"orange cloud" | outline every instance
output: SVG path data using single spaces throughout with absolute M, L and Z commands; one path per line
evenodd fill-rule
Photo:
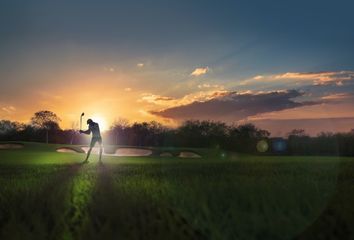
M 4 107 L 3 107 L 0 109 L 8 114 L 11 114 L 15 112 L 16 110 L 17 109 L 13 106 L 6 106 Z
M 340 71 L 336 72 L 307 72 L 309 73 L 290 72 L 274 76 L 275 79 L 291 79 L 308 81 L 312 81 L 316 85 L 322 85 L 335 82 L 335 83 L 354 79 L 354 72 L 350 71 Z
M 186 95 L 180 98 L 175 98 L 157 95 L 146 93 L 142 94 L 142 97 L 137 101 L 141 102 L 145 102 L 155 104 L 153 105 L 168 107 L 168 108 L 173 107 L 185 105 L 189 104 L 193 102 L 202 102 L 210 100 L 216 98 L 224 96 L 230 93 L 229 91 L 221 90 L 214 90 L 212 91 L 200 91 L 195 93 L 189 94 Z
M 264 78 L 264 76 L 260 75 L 258 75 L 252 78 L 255 80 L 259 80 Z
M 197 68 L 189 75 L 194 76 L 200 76 L 205 74 L 209 72 L 210 68 L 209 70 L 209 67 L 199 67 L 201 68 Z
M 238 83 L 237 85 L 242 86 L 262 83 L 267 86 L 272 83 L 273 84 L 278 84 L 282 85 L 287 84 L 292 84 L 299 85 L 303 84 L 320 85 L 335 84 L 339 86 L 343 85 L 343 81 L 349 81 L 354 80 L 354 71 L 328 71 L 324 72 L 288 72 L 279 74 L 271 75 L 258 75 L 250 79 L 247 79 Z
M 199 89 L 206 88 L 215 88 L 224 89 L 224 86 L 216 84 L 209 84 L 205 83 L 207 84 L 199 84 L 198 87 Z

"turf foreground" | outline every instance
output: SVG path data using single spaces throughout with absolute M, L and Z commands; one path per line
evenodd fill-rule
M 58 153 L 54 150 L 59 146 L 25 143 L 23 148 L 19 149 L 0 150 L 0 239 L 273 239 L 354 239 L 354 232 L 351 227 L 354 220 L 354 163 L 352 158 L 314 157 L 272 157 L 250 156 L 206 154 L 200 159 L 182 159 L 175 157 L 117 157 L 105 156 L 101 166 L 97 161 L 97 156 L 93 156 L 90 164 L 80 164 L 85 155 L 77 153 Z

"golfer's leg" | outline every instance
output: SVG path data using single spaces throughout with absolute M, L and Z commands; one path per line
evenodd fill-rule
M 91 153 L 92 149 L 94 146 L 95 143 L 92 138 L 90 145 L 90 147 L 87 153 L 87 158 L 86 156 L 85 162 L 88 162 L 88 159 Z
M 87 155 L 85 161 L 86 162 L 88 162 L 88 159 L 92 150 L 92 148 L 91 146 L 87 153 Z
M 99 156 L 99 160 L 101 163 L 103 149 L 102 142 L 102 140 L 100 140 L 99 143 L 100 149 Z

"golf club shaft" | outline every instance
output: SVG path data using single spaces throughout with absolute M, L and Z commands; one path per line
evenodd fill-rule
M 80 132 L 82 129 L 82 117 L 84 116 L 84 112 L 83 112 L 80 117 Z

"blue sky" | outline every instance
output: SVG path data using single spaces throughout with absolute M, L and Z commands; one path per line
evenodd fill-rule
M 172 55 L 171 62 L 183 59 L 183 64 L 209 65 L 214 67 L 225 66 L 228 70 L 223 74 L 226 78 L 234 74 L 245 76 L 260 72 L 268 73 L 288 71 L 320 71 L 327 67 L 334 71 L 353 68 L 354 60 L 353 51 L 354 39 L 352 11 L 354 5 L 353 1 L 209 1 L 115 1 L 12 1 L 1 1 L 1 34 L 2 58 L 34 47 L 51 48 L 55 47 L 64 48 L 71 44 L 81 46 L 112 60 L 122 57 L 148 57 L 157 58 Z M 238 65 L 232 68 L 227 66 Z
M 183 1 L 127 1 L 35 1 L 3 0 L 0 4 L 0 75 L 1 87 L 0 107 L 8 110 L 12 106 L 17 112 L 10 115 L 9 111 L 0 112 L 0 117 L 21 120 L 28 117 L 30 113 L 20 109 L 30 99 L 36 98 L 39 90 L 41 96 L 36 103 L 37 108 L 53 107 L 69 118 L 79 108 L 83 108 L 83 104 L 77 103 L 68 113 L 62 110 L 67 103 L 58 100 L 71 94 L 72 101 L 78 102 L 82 96 L 72 97 L 72 90 L 63 89 L 59 83 L 69 85 L 75 89 L 89 84 L 93 86 L 98 82 L 118 88 L 131 90 L 123 92 L 127 97 L 124 101 L 138 102 L 139 112 L 161 111 L 177 106 L 165 104 L 160 106 L 151 100 L 155 96 L 173 98 L 180 103 L 191 95 L 207 96 L 205 88 L 210 92 L 213 87 L 215 91 L 264 91 L 289 90 L 306 91 L 314 96 L 323 97 L 323 86 L 319 88 L 314 87 L 316 79 L 308 80 L 294 86 L 294 77 L 272 84 L 269 80 L 286 73 L 310 73 L 327 72 L 338 73 L 346 70 L 350 79 L 354 70 L 354 20 L 352 13 L 354 1 L 285 1 Z M 141 116 L 126 110 L 115 113 L 134 119 L 153 118 L 147 115 Z M 327 84 L 327 95 L 343 93 L 338 88 L 338 81 L 333 80 L 336 84 Z M 345 94 L 353 94 L 351 78 L 346 84 Z M 196 76 L 191 74 L 196 68 L 205 69 L 205 73 Z M 248 81 L 257 76 L 262 76 L 257 83 Z M 147 98 L 150 93 L 149 104 L 142 105 Z M 306 94 L 302 94 L 299 100 L 305 101 Z M 88 103 L 99 108 L 100 104 Z M 208 99 L 196 98 L 201 102 Z M 120 94 L 118 90 L 111 95 Z M 51 98 L 55 95 L 57 103 Z M 247 81 L 251 83 L 239 85 Z M 98 97 L 94 93 L 92 98 Z

